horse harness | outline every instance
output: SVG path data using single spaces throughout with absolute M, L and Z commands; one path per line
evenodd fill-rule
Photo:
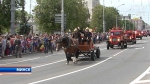
M 70 40 L 68 40 L 68 44 L 66 48 L 64 49 L 66 50 L 72 46 L 79 47 L 74 43 L 74 41 L 73 40 L 68 37 L 66 37 Z M 74 45 L 71 45 L 71 40 L 73 44 Z

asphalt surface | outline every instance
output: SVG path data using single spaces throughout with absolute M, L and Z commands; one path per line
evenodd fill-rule
M 0 66 L 5 65 L 14 65 L 12 66 L 18 65 L 22 65 L 32 66 L 32 74 L 28 75 L 0 75 L 0 84 L 150 84 L 150 37 L 145 37 L 141 40 L 137 40 L 137 44 L 133 45 L 129 44 L 127 49 L 121 49 L 117 48 L 108 50 L 106 48 L 106 44 L 107 43 L 103 42 L 94 46 L 99 46 L 101 51 L 101 57 L 92 62 L 90 58 L 82 57 L 78 59 L 80 59 L 77 64 L 70 62 L 69 65 L 66 65 L 66 61 L 64 52 L 63 51 L 55 52 L 52 54 L 47 54 L 39 53 L 23 55 L 23 58 L 21 58 L 9 57 L 0 59 Z

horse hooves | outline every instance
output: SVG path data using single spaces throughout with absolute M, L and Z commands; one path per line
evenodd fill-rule
M 77 64 L 77 61 L 74 61 L 76 62 L 72 62 L 75 64 Z
M 65 63 L 68 65 L 69 65 L 69 62 Z

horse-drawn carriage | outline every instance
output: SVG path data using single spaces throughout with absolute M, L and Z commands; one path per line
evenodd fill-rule
M 77 39 L 74 39 L 68 36 L 64 36 L 60 39 L 62 40 L 57 44 L 60 45 L 60 43 L 63 48 L 66 55 L 67 63 L 68 65 L 70 60 L 71 62 L 71 60 L 75 63 L 77 63 L 77 58 L 81 56 L 81 55 L 86 57 L 90 57 L 93 62 L 95 59 L 96 58 L 100 58 L 100 51 L 99 47 L 97 47 L 93 45 L 93 41 L 91 39 L 89 42 L 85 41 L 81 43 L 80 42 L 79 44 Z M 81 37 L 82 40 L 84 37 Z

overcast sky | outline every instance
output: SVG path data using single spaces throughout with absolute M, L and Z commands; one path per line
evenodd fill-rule
M 149 20 L 150 16 L 150 0 L 104 0 L 105 7 L 106 6 L 111 6 L 116 7 L 119 11 L 120 14 L 126 15 L 130 14 L 132 15 L 132 19 L 133 18 L 137 17 L 142 16 L 142 17 L 145 22 L 150 24 L 150 18 Z M 30 11 L 30 0 L 26 0 L 26 7 L 25 7 L 28 12 Z M 31 2 L 31 10 L 33 9 L 36 4 L 36 0 L 31 0 L 32 4 Z M 103 0 L 99 0 L 101 2 L 99 3 L 103 5 Z M 122 5 L 123 4 L 125 5 Z

